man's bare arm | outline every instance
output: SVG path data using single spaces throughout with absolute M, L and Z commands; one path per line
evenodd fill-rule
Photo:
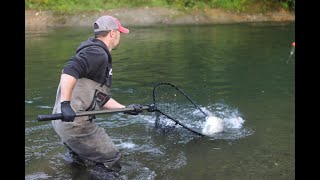
M 115 100 L 112 98 L 111 97 L 108 101 L 108 102 L 103 105 L 103 108 L 108 109 L 114 109 L 121 108 L 125 108 L 125 106 L 119 103 Z
M 60 81 L 61 91 L 61 102 L 66 101 L 71 101 L 72 96 L 72 92 L 75 86 L 77 79 L 70 75 L 66 74 L 62 74 L 61 77 Z

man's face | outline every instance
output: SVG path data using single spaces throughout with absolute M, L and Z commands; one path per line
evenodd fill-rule
M 114 30 L 113 44 L 113 48 L 111 49 L 117 49 L 118 46 L 120 42 L 120 38 L 121 34 L 120 31 L 116 30 Z

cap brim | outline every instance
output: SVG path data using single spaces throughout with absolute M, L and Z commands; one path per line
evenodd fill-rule
M 129 29 L 125 28 L 121 26 L 117 29 L 122 33 L 128 34 L 129 33 Z

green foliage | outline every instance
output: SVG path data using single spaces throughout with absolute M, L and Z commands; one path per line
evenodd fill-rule
M 284 9 L 287 9 L 291 11 L 295 11 L 295 0 L 279 0 L 279 1 L 281 5 Z
M 248 0 L 213 0 L 213 4 L 218 7 L 221 8 L 229 10 L 236 10 L 241 11 L 245 10 L 245 4 L 246 4 Z
M 164 4 L 159 0 L 88 0 L 67 0 L 69 1 L 63 0 L 26 0 L 25 3 L 25 7 L 26 9 L 49 10 L 53 10 L 61 12 L 68 12 L 91 11 L 99 11 L 109 9 L 120 8 L 124 7 L 128 8 L 133 7 L 146 6 L 150 5 L 151 6 L 157 5 L 155 6 L 163 6 Z
M 254 6 L 260 6 L 256 9 L 266 10 L 278 8 L 280 7 L 285 9 L 295 11 L 295 0 L 67 0 L 25 0 L 25 9 L 46 10 L 52 10 L 60 12 L 70 12 L 93 11 L 100 11 L 109 9 L 120 8 L 124 8 L 143 7 L 147 6 L 152 7 L 167 7 L 179 9 L 194 9 L 215 8 L 219 8 L 228 10 L 241 11 L 245 11 L 249 10 Z

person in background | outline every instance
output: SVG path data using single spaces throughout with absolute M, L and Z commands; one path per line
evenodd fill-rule
M 123 27 L 117 19 L 111 16 L 107 15 L 98 18 L 94 23 L 94 36 L 81 43 L 77 49 L 75 55 L 71 57 L 63 69 L 57 90 L 55 103 L 52 114 L 61 113 L 63 117 L 61 120 L 52 121 L 53 128 L 60 137 L 63 143 L 68 149 L 69 154 L 82 160 L 89 160 L 93 162 L 98 166 L 101 166 L 112 172 L 119 172 L 121 169 L 120 158 L 121 160 L 121 154 L 106 132 L 104 128 L 99 127 L 95 122 L 95 116 L 83 116 L 77 117 L 75 112 L 82 111 L 88 111 L 106 109 L 125 108 L 126 106 L 118 102 L 110 96 L 112 81 L 112 60 L 111 51 L 117 48 L 119 44 L 121 35 L 129 33 L 129 29 Z M 138 115 L 142 110 L 142 106 L 138 104 L 131 104 L 126 107 L 133 107 L 133 111 L 126 113 L 132 115 Z

